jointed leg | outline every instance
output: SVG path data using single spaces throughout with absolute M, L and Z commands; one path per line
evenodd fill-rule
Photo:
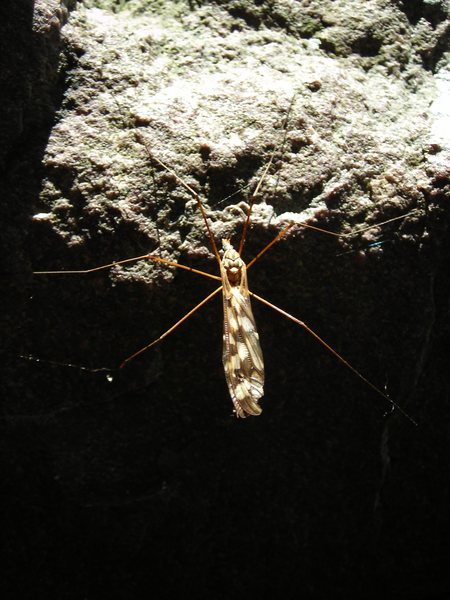
M 185 189 L 187 189 L 196 201 L 201 213 L 214 253 L 219 264 L 220 264 L 220 257 L 214 237 L 211 230 L 204 206 L 197 192 L 192 188 L 172 169 L 159 159 L 152 154 L 148 145 L 144 137 L 139 133 L 137 133 L 138 140 L 143 144 L 150 159 L 156 162 L 175 178 Z
M 289 116 L 295 100 L 295 93 L 290 102 L 283 124 L 284 134 L 282 142 L 279 146 L 274 149 L 266 166 L 251 197 L 247 214 L 242 233 L 238 251 L 240 256 L 242 254 L 251 217 L 252 209 L 264 180 L 272 164 L 276 153 L 280 148 L 282 149 L 285 143 L 287 135 L 287 125 L 289 118 Z
M 200 302 L 158 338 L 145 346 L 127 358 L 121 363 L 119 368 L 123 368 L 126 364 L 139 355 L 145 351 L 159 342 L 170 334 L 174 330 L 191 316 L 195 312 L 199 309 L 205 304 L 214 296 L 222 290 L 222 285 Z
M 249 268 L 274 245 L 282 239 L 292 227 L 296 226 L 296 225 L 338 238 L 343 238 L 358 234 L 376 227 L 383 226 L 394 221 L 396 221 L 405 218 L 418 211 L 414 210 L 403 215 L 392 218 L 383 222 L 365 226 L 354 231 L 346 233 L 339 233 L 328 230 L 308 224 L 304 222 L 293 222 L 288 225 L 277 234 L 272 241 L 267 244 L 246 266 Z
M 78 270 L 64 270 L 42 271 L 36 271 L 32 274 L 39 275 L 64 274 L 86 274 L 102 270 L 119 265 L 146 259 L 162 263 L 166 265 L 182 269 L 213 279 L 220 281 L 220 277 L 188 266 L 184 265 L 150 254 L 147 254 L 130 258 L 114 262 L 88 269 Z
M 366 378 L 358 371 L 345 359 L 307 325 L 302 321 L 261 297 L 251 292 L 250 295 L 275 311 L 289 319 L 303 328 L 334 356 L 364 382 L 393 406 L 399 410 L 403 415 L 415 425 L 418 425 L 400 406 Z

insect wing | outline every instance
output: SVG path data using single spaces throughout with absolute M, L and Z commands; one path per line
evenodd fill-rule
M 226 379 L 231 397 L 238 417 L 244 417 L 248 415 L 258 415 L 263 411 L 257 401 L 263 396 L 264 374 L 264 366 L 262 352 L 251 307 L 250 298 L 238 287 L 231 287 L 223 294 L 224 314 L 223 361 Z

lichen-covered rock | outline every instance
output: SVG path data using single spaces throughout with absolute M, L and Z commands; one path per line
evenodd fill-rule
M 84 592 L 96 596 L 110 564 L 121 566 L 111 579 L 124 594 L 130 579 L 140 589 L 175 593 L 195 579 L 197 595 L 226 588 L 225 598 L 241 592 L 334 594 L 366 589 L 376 574 L 399 592 L 417 589 L 432 571 L 416 569 L 418 539 L 433 561 L 433 537 L 446 521 L 446 509 L 435 510 L 432 528 L 419 519 L 433 504 L 444 508 L 447 491 L 431 492 L 427 473 L 440 473 L 434 457 L 448 448 L 441 427 L 446 415 L 440 403 L 448 380 L 444 359 L 448 332 L 448 193 L 450 165 L 448 95 L 448 12 L 445 2 L 324 2 L 283 0 L 277 3 L 105 1 L 60 4 L 41 0 L 35 12 L 35 39 L 23 43 L 38 67 L 26 73 L 35 93 L 21 92 L 24 128 L 10 126 L 3 147 L 7 185 L 4 244 L 17 249 L 5 315 L 4 423 L 11 471 L 18 465 L 26 477 L 12 477 L 11 506 L 34 507 L 23 546 L 50 557 L 43 568 L 47 584 L 56 586 L 61 597 L 68 589 L 82 590 L 73 578 L 57 580 L 72 557 L 62 540 L 82 549 Z M 147 259 L 80 275 L 33 275 L 31 271 L 85 269 L 149 253 L 217 275 L 217 265 L 195 195 L 203 200 L 215 240 L 229 236 L 238 245 L 248 205 L 259 184 L 243 255 L 247 263 L 290 222 L 298 223 L 249 270 L 250 289 L 305 322 L 419 423 L 417 429 L 401 414 L 382 420 L 390 405 L 295 324 L 253 302 L 266 366 L 266 385 L 261 418 L 234 421 L 220 359 L 222 308 L 215 298 L 160 343 L 119 371 L 118 366 L 125 358 L 160 335 L 214 289 L 214 281 Z M 43 487 L 60 500 L 48 527 L 37 521 L 47 502 Z M 16 97 L 3 89 L 5 107 L 16 115 Z M 99 537 L 110 548 L 103 560 L 95 556 Z M 302 227 L 302 223 L 340 234 L 339 238 Z

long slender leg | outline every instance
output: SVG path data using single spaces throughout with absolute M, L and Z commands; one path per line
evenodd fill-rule
M 64 270 L 42 271 L 34 271 L 33 274 L 38 275 L 69 274 L 86 274 L 106 269 L 111 267 L 141 260 L 150 260 L 162 263 L 166 265 L 182 269 L 213 279 L 220 281 L 220 277 L 194 268 L 168 260 L 155 255 L 146 254 L 139 256 L 130 258 L 98 266 L 93 268 L 80 270 Z
M 172 326 L 156 339 L 128 357 L 119 365 L 120 370 L 129 362 L 162 340 L 166 337 L 193 314 L 208 302 L 212 298 L 222 290 L 222 286 L 220 286 L 201 301 Z M 87 369 L 84 367 L 79 367 L 77 364 L 76 367 L 91 372 L 98 372 L 102 371 L 111 372 L 111 369 L 102 368 L 98 369 Z M 51 364 L 69 366 L 71 367 L 76 365 L 74 365 L 52 361 L 45 361 Z M 23 356 L 22 358 L 29 360 L 31 357 Z M 197 272 L 201 274 L 210 275 L 197 270 Z M 220 277 L 211 276 L 215 279 L 220 280 Z M 182 266 L 174 262 L 174 266 Z M 78 271 L 78 273 L 82 273 L 86 271 Z M 93 269 L 87 271 L 97 270 L 99 269 Z M 41 362 L 38 358 L 36 362 Z
M 417 212 L 417 208 L 403 215 L 398 216 L 382 222 L 371 225 L 368 225 L 350 232 L 342 234 L 308 224 L 304 222 L 295 222 L 291 223 L 284 228 L 246 265 L 248 269 L 264 255 L 269 249 L 283 238 L 287 233 L 291 229 L 296 225 L 302 227 L 328 235 L 339 238 L 351 237 L 352 236 L 377 227 L 383 226 L 390 223 L 407 217 Z
M 259 301 L 295 323 L 303 328 L 336 358 L 378 394 L 381 396 L 397 409 L 410 421 L 417 426 L 417 423 L 402 409 L 403 408 L 390 398 L 382 391 L 372 383 L 358 371 L 345 359 L 324 340 L 307 325 L 302 321 L 293 316 L 265 299 L 251 292 L 250 295 Z
M 139 133 L 137 133 L 138 140 L 143 144 L 145 148 L 150 160 L 154 161 L 164 168 L 169 173 L 186 189 L 188 190 L 196 201 L 201 213 L 214 253 L 219 265 L 221 261 L 218 249 L 211 229 L 209 223 L 204 206 L 197 192 L 192 188 L 172 169 L 152 154 L 144 137 Z
M 157 157 L 153 155 L 143 135 L 138 131 L 137 136 L 138 140 L 143 144 L 150 159 L 156 162 L 175 178 L 193 197 L 196 201 L 201 212 L 215 256 L 220 265 L 220 257 L 214 237 L 211 230 L 204 206 L 197 192 L 190 186 L 172 169 Z M 276 147 L 272 153 L 268 162 L 263 172 L 251 197 L 242 233 L 238 251 L 240 255 L 242 254 L 247 232 L 250 222 L 253 206 L 258 195 L 264 180 L 272 164 L 279 147 Z M 285 143 L 287 135 L 287 130 L 286 128 L 290 113 L 295 100 L 295 94 L 291 100 L 283 123 L 284 135 L 283 140 L 280 146 L 282 148 Z
M 139 355 L 162 340 L 166 337 L 180 325 L 185 321 L 195 312 L 199 309 L 205 304 L 214 296 L 222 290 L 222 286 L 220 286 L 200 302 L 172 326 L 167 330 L 158 338 L 153 341 L 140 349 L 127 358 L 121 363 L 119 368 L 123 368 L 126 364 Z
M 264 180 L 273 162 L 276 153 L 280 148 L 282 149 L 285 143 L 287 135 L 287 125 L 290 113 L 295 100 L 295 94 L 291 99 L 283 124 L 284 134 L 282 142 L 279 147 L 274 149 L 266 166 L 251 197 L 242 233 L 238 251 L 240 256 L 242 254 L 248 229 L 254 204 Z

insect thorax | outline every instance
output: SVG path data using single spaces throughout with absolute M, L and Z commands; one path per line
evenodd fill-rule
M 245 264 L 238 252 L 233 247 L 228 239 L 223 239 L 222 242 L 223 253 L 222 260 L 222 266 L 226 273 L 229 282 L 233 287 L 242 284 L 243 276 L 245 276 Z

